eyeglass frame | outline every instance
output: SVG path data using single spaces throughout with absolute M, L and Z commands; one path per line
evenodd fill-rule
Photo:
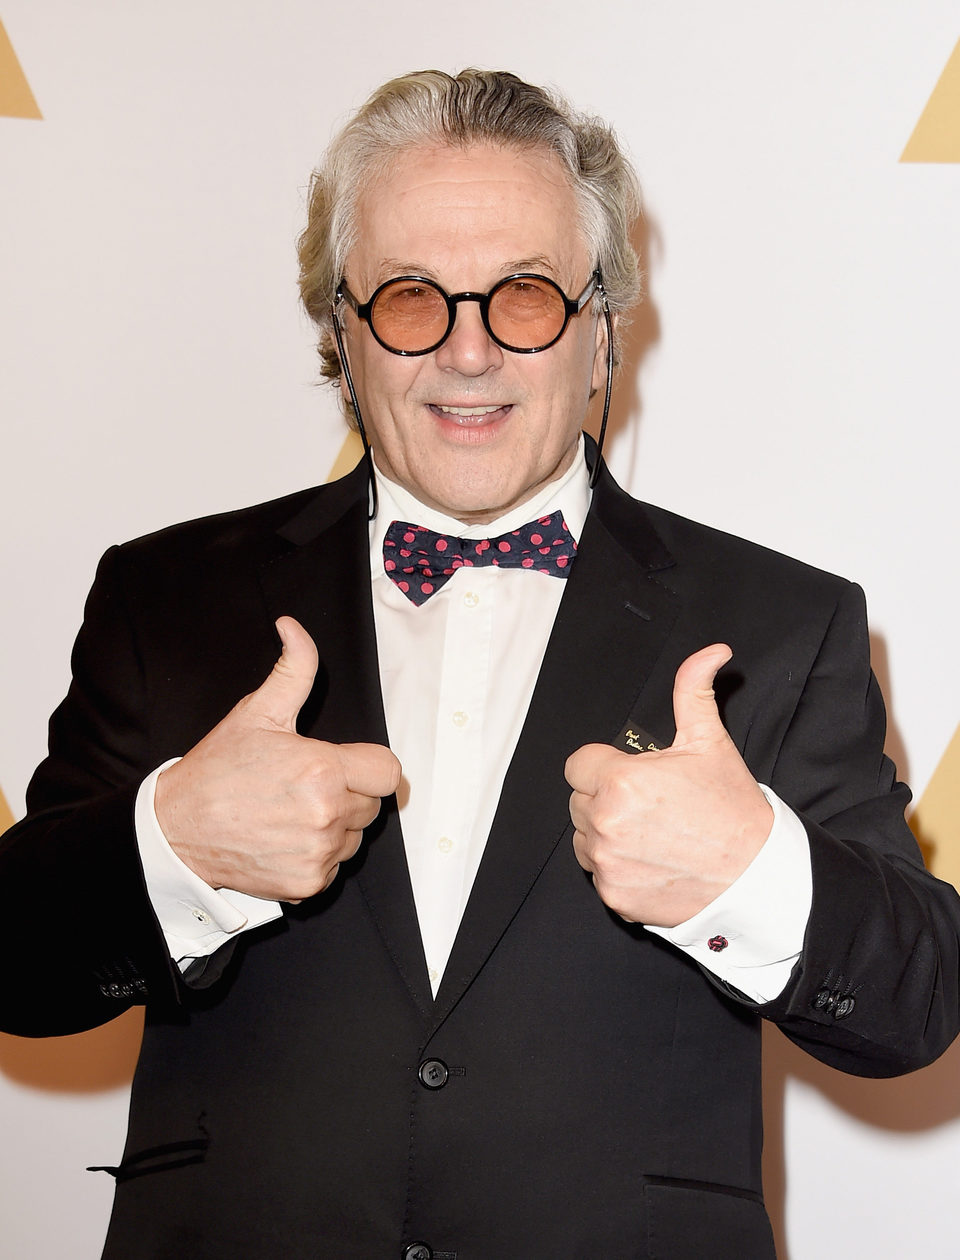
M 419 357 L 436 351 L 447 340 L 454 328 L 458 303 L 465 301 L 474 301 L 478 303 L 484 328 L 493 342 L 501 348 L 512 353 L 529 354 L 539 353 L 552 347 L 562 338 L 571 318 L 580 314 L 595 293 L 604 294 L 601 271 L 596 268 L 578 298 L 570 299 L 555 281 L 539 273 L 515 273 L 500 280 L 485 294 L 472 291 L 449 294 L 434 280 L 418 275 L 402 275 L 389 278 L 376 288 L 366 303 L 360 303 L 349 289 L 345 277 L 341 278 L 336 291 L 334 309 L 343 300 L 351 307 L 359 319 L 366 322 L 375 340 L 386 351 L 402 357 Z M 401 350 L 389 345 L 378 335 L 371 318 L 372 309 L 378 297 L 386 288 L 400 281 L 409 281 L 429 285 L 445 300 L 448 314 L 448 324 L 442 336 L 430 346 L 420 350 Z M 515 281 L 524 279 L 543 281 L 558 293 L 564 304 L 564 320 L 558 333 L 549 341 L 537 347 L 516 347 L 508 344 L 496 336 L 489 324 L 489 306 L 493 297 L 502 287 Z
M 368 520 L 373 520 L 377 517 L 379 503 L 372 449 L 369 442 L 341 331 L 337 307 L 344 295 L 345 279 L 341 279 L 331 310 L 332 329 L 357 428 L 361 439 L 368 478 L 369 496 Z M 599 266 L 591 278 L 591 282 L 596 281 L 596 291 L 599 295 L 606 328 L 606 383 L 602 417 L 598 438 L 594 465 L 589 478 L 590 490 L 595 487 L 603 467 L 602 454 L 611 401 L 614 369 L 613 318 Z M 586 302 L 582 294 L 577 314 Z M 568 314 L 560 335 L 564 333 L 569 320 Z M 402 355 L 411 353 L 391 351 Z M 415 352 L 420 355 L 430 351 Z M 449 328 L 443 340 L 449 335 Z M 565 301 L 569 301 L 561 291 Z

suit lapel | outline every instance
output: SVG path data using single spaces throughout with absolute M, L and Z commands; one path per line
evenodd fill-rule
M 325 489 L 278 532 L 290 546 L 261 569 L 260 576 L 270 616 L 287 615 L 295 617 L 309 631 L 318 648 L 319 664 L 314 689 L 301 711 L 298 728 L 303 735 L 340 742 L 385 742 L 386 732 L 378 679 L 376 644 L 367 570 L 368 539 L 365 503 L 355 474 Z
M 601 475 L 523 729 L 509 769 L 484 854 L 436 1001 L 432 1000 L 395 800 L 386 801 L 354 862 L 356 880 L 383 939 L 418 1008 L 436 1028 L 460 1000 L 509 925 L 558 843 L 570 833 L 569 790 L 562 773 L 567 756 L 586 742 L 614 742 L 627 720 L 636 721 L 668 743 L 672 730 L 672 714 L 644 711 L 644 686 L 664 648 L 679 609 L 679 599 L 659 577 L 673 562 L 643 511 L 605 472 Z M 387 742 L 369 581 L 366 480 L 363 466 L 316 498 L 279 532 L 289 549 L 261 570 L 261 579 L 270 616 L 294 615 L 315 639 L 320 659 L 316 685 L 301 713 L 301 734 L 341 742 Z
M 306 736 L 343 743 L 360 742 L 387 744 L 368 568 L 369 545 L 365 464 L 348 477 L 328 488 L 282 528 L 279 534 L 291 545 L 286 552 L 261 570 L 261 580 L 270 616 L 292 615 L 308 630 L 318 647 L 319 665 L 315 687 L 301 711 L 298 729 Z M 359 854 L 349 864 L 385 944 L 419 1008 L 425 1013 L 433 1004 L 394 797 L 385 800 L 377 820 L 367 829 Z
M 665 645 L 679 609 L 679 599 L 658 577 L 673 562 L 639 504 L 624 494 L 604 470 L 597 489 L 522 732 L 511 763 L 479 871 L 436 999 L 435 1025 L 442 1022 L 462 996 L 509 925 L 559 841 L 571 831 L 568 810 L 570 790 L 562 774 L 567 756 L 586 742 L 613 743 L 627 720 L 643 718 L 643 725 L 669 742 L 673 715 L 643 712 L 643 687 Z

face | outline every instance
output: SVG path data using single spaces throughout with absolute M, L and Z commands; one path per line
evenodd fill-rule
M 606 327 L 590 301 L 553 347 L 535 354 L 517 354 L 500 348 L 485 332 L 477 302 L 459 303 L 454 328 L 440 349 L 419 357 L 402 357 L 384 350 L 350 308 L 344 314 L 345 345 L 364 422 L 380 469 L 425 503 L 469 524 L 493 519 L 526 500 L 571 465 L 592 392 L 604 384 Z M 348 287 L 361 303 L 380 283 L 403 273 L 432 278 L 449 293 L 487 291 L 512 272 L 537 272 L 555 280 L 570 298 L 582 292 L 595 266 L 578 229 L 576 200 L 558 160 L 550 153 L 477 147 L 469 149 L 418 149 L 405 153 L 388 174 L 368 189 L 360 203 L 358 243 L 344 267 Z

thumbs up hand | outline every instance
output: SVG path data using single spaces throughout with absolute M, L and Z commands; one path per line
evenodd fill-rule
M 281 617 L 276 624 L 284 648 L 270 675 L 180 761 L 159 775 L 155 800 L 156 815 L 167 841 L 182 860 L 212 887 L 231 889 L 267 899 L 298 901 L 330 885 L 341 862 L 355 855 L 364 829 L 378 814 L 382 798 L 396 791 L 402 767 L 389 748 L 371 744 L 335 745 L 297 735 L 296 719 L 312 688 L 318 664 L 317 650 L 308 632 L 293 618 Z
M 574 752 L 566 763 L 566 778 L 572 789 L 570 812 L 575 828 L 574 847 L 579 864 L 590 873 L 601 900 L 626 920 L 670 928 L 692 917 L 728 888 L 758 853 L 771 829 L 773 812 L 721 722 L 713 691 L 715 674 L 733 655 L 726 645 L 714 644 L 685 659 L 676 673 L 673 697 L 677 734 L 671 747 L 634 756 L 605 745 L 588 745 Z

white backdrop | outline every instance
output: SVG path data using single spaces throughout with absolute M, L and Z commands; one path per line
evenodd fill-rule
M 898 159 L 960 35 L 960 8 L 953 0 L 879 1 L 649 0 L 645 3 L 492 0 L 457 17 L 439 0 L 333 6 L 298 0 L 179 0 L 133 5 L 116 0 L 0 0 L 0 16 L 44 119 L 0 117 L 0 398 L 3 479 L 0 785 L 17 817 L 30 770 L 43 753 L 46 717 L 66 689 L 69 651 L 98 555 L 108 545 L 179 519 L 265 499 L 326 477 L 345 432 L 330 391 L 316 385 L 311 332 L 296 307 L 294 250 L 308 173 L 337 123 L 385 77 L 419 67 L 503 66 L 566 91 L 577 104 L 613 120 L 634 156 L 645 188 L 649 301 L 633 335 L 634 357 L 618 386 L 611 465 L 636 494 L 861 581 L 871 605 L 876 665 L 891 705 L 890 751 L 920 793 L 960 722 L 955 640 L 960 611 L 956 573 L 960 287 L 960 164 L 903 164 Z M 960 1133 L 960 1050 L 903 1082 L 865 1082 L 830 1073 L 805 1059 L 773 1031 L 767 1042 L 767 1184 L 784 1260 L 847 1256 L 953 1258 Z M 83 1167 L 118 1160 L 137 1024 L 130 1016 L 103 1031 L 40 1043 L 0 1037 L 0 1258 L 95 1260 L 113 1187 Z M 956 819 L 935 844 L 960 846 Z M 30 966 L 30 941 L 7 966 Z M 38 933 L 43 931 L 43 888 L 36 888 Z M 56 1001 L 56 977 L 36 977 Z

